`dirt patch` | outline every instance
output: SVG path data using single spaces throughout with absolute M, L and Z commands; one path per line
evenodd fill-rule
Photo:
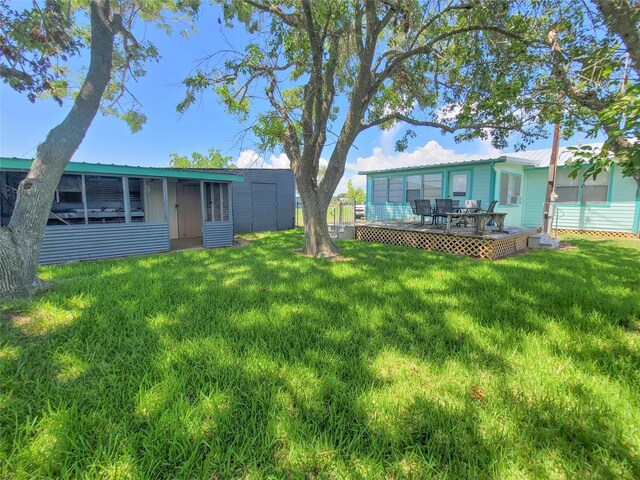
M 238 237 L 234 237 L 234 239 L 232 247 L 245 247 L 251 244 L 251 240 L 244 238 Z
M 354 258 L 341 256 L 342 255 L 338 255 L 331 257 L 314 257 L 305 253 L 304 253 L 303 249 L 293 249 L 293 252 L 299 255 L 304 256 L 308 258 L 314 258 L 332 261 L 337 262 L 349 262 L 354 260 Z
M 571 251 L 576 249 L 577 248 L 576 246 L 569 243 L 564 242 L 560 242 L 559 249 L 559 250 L 566 251 Z
M 2 320 L 8 323 L 11 323 L 15 326 L 20 327 L 28 324 L 31 320 L 31 318 L 25 315 L 13 312 L 7 312 L 2 315 Z
M 626 332 L 638 335 L 640 335 L 640 318 L 638 318 L 633 321 L 632 321 L 630 325 L 625 325 L 623 328 Z

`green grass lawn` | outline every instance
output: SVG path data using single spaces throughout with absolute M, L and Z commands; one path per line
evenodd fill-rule
M 313 260 L 292 252 L 303 244 L 301 231 L 255 235 L 250 246 L 46 267 L 40 272 L 54 287 L 36 299 L 3 305 L 0 326 L 0 478 L 309 478 L 640 478 L 640 242 L 571 239 L 572 250 L 537 252 L 492 262 L 399 247 L 353 242 L 341 243 L 346 261 Z

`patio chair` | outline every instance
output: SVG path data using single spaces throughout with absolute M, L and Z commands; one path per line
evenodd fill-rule
M 494 213 L 494 209 L 498 202 L 497 200 L 493 200 L 490 204 L 485 213 Z M 481 209 L 480 211 L 482 211 Z
M 484 213 L 489 213 L 487 214 L 494 213 L 494 209 L 498 202 L 497 200 L 493 200 L 490 204 L 486 211 L 484 211 Z M 491 226 L 495 226 L 495 222 L 493 220 L 489 220 L 487 223 L 487 225 Z
M 480 200 L 466 200 L 465 203 L 465 208 L 468 214 L 469 213 L 476 213 L 476 212 L 480 211 L 482 201 Z
M 412 213 L 415 216 L 420 216 L 417 205 L 417 199 L 414 199 L 409 201 Z M 421 219 L 421 223 L 417 224 L 413 224 L 419 226 L 420 226 L 424 224 L 424 218 Z
M 453 200 L 449 199 L 436 199 L 436 207 L 434 215 L 435 219 L 435 223 L 437 224 L 439 218 L 447 219 L 447 213 L 454 213 Z
M 417 200 L 413 199 L 414 200 L 410 200 L 409 202 L 412 212 L 413 215 L 417 216 L 419 215 L 416 204 Z
M 466 200 L 464 208 L 459 210 L 467 213 L 477 213 L 481 211 L 481 200 Z M 467 217 L 464 217 L 460 222 L 457 223 L 459 227 L 462 222 L 466 228 L 467 224 Z M 475 222 L 475 218 L 471 217 L 471 222 Z
M 430 200 L 426 199 L 415 200 L 416 206 L 417 214 L 421 216 L 421 222 L 418 226 L 423 226 L 425 223 L 425 217 L 432 217 L 431 223 L 434 224 L 434 216 L 433 211 Z

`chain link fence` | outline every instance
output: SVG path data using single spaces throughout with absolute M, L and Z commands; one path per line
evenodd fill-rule
M 337 239 L 354 238 L 354 228 L 356 216 L 356 206 L 353 199 L 343 198 L 331 202 L 327 211 L 327 221 L 329 228 L 331 237 Z M 297 201 L 296 206 L 295 225 L 300 228 L 304 228 L 303 210 L 301 201 Z

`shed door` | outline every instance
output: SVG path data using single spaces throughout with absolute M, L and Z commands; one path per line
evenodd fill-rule
M 277 230 L 277 185 L 274 183 L 252 183 L 252 223 L 254 232 L 265 231 L 273 231 Z
M 190 238 L 202 236 L 202 213 L 200 191 L 200 184 L 189 184 L 177 183 L 178 230 L 179 238 Z

